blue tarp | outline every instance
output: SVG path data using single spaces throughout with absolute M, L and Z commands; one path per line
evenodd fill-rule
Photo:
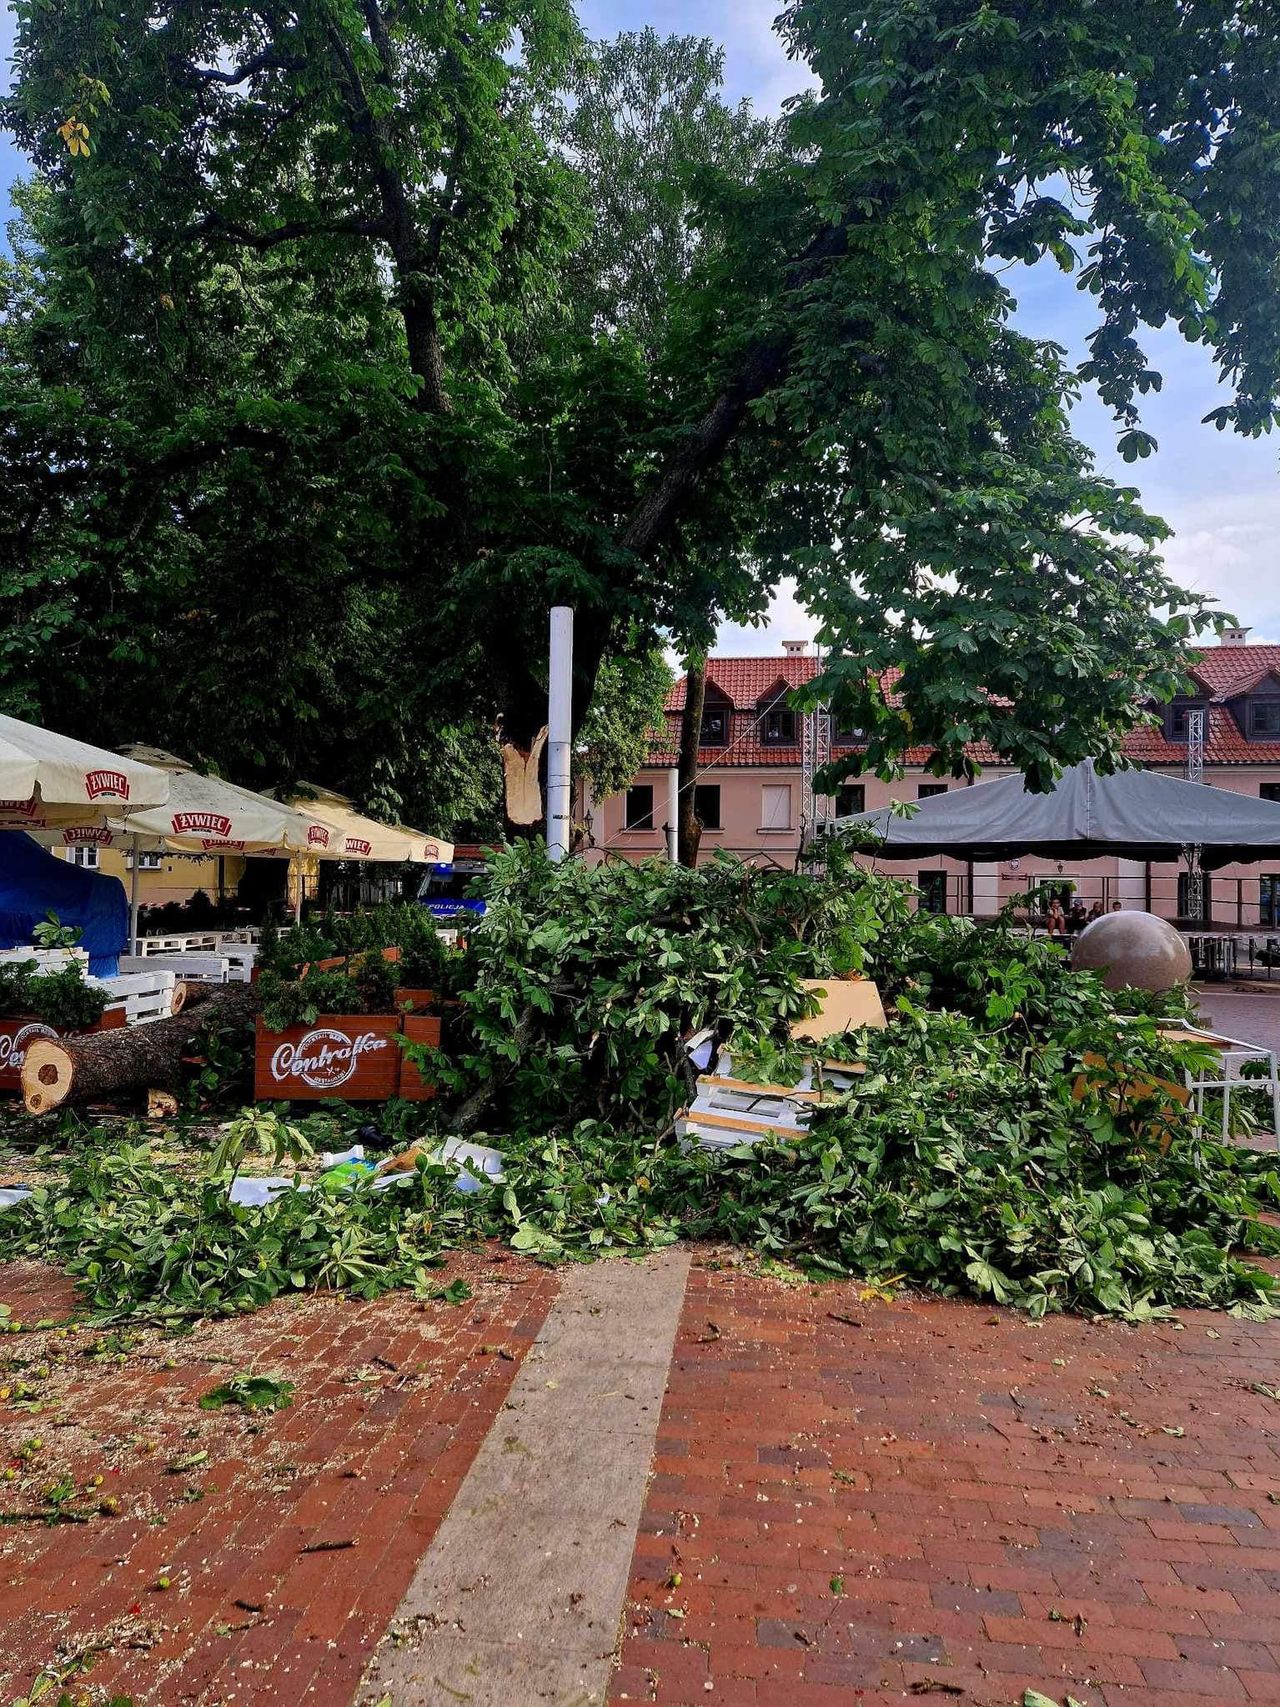
M 129 933 L 129 906 L 123 884 L 118 879 L 76 866 L 48 851 L 23 832 L 0 830 L 0 949 L 32 945 L 32 930 L 53 911 L 62 924 L 81 927 L 81 946 L 88 952 L 90 974 L 110 977 L 118 971 L 119 956 L 125 951 Z

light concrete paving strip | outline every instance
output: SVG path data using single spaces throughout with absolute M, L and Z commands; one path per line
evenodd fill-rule
M 361 1702 L 389 1698 L 394 1707 L 533 1707 L 591 1707 L 605 1696 L 689 1264 L 687 1254 L 673 1250 L 639 1263 L 615 1260 L 572 1268 L 452 1506 L 424 1558 L 366 1675 Z

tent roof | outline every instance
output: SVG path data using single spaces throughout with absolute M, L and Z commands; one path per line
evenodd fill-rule
M 1199 846 L 1204 869 L 1280 856 L 1280 804 L 1143 770 L 1130 770 L 1103 777 L 1090 760 L 1067 770 L 1051 793 L 1029 794 L 1020 775 L 957 789 L 925 801 L 911 818 L 895 815 L 889 807 L 836 820 L 836 831 L 855 825 L 871 826 L 885 838 L 878 855 L 891 860 L 946 854 L 977 860 L 1000 860 L 1031 853 L 1053 858 L 1114 856 L 1150 860 L 1175 860 L 1187 846 Z

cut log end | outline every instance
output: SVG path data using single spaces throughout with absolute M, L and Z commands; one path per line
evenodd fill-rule
M 221 1025 L 236 1027 L 250 1024 L 261 1000 L 256 986 L 239 984 L 216 987 L 210 995 L 191 993 L 184 1010 L 165 1019 L 111 1031 L 34 1042 L 27 1048 L 21 1078 L 25 1107 L 31 1115 L 46 1115 L 65 1105 L 113 1098 L 130 1091 L 178 1092 L 184 1084 L 189 1047 L 205 1031 Z
M 27 1046 L 22 1073 L 25 1105 L 28 1112 L 34 1114 L 48 1113 L 61 1105 L 69 1094 L 73 1076 L 72 1061 L 65 1048 L 56 1040 L 36 1039 Z

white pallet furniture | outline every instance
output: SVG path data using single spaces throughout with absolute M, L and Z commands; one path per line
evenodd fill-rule
M 156 971 L 170 971 L 178 979 L 194 982 L 224 984 L 230 981 L 231 964 L 227 956 L 211 954 L 184 953 L 162 956 L 120 956 L 119 973 L 124 974 L 152 973 Z
M 217 952 L 218 934 L 211 932 L 181 935 L 139 937 L 136 943 L 136 953 L 140 956 L 164 955 L 193 952 Z
M 224 933 L 211 932 L 197 934 L 142 937 L 135 943 L 136 953 L 129 960 L 160 958 L 172 964 L 174 957 L 191 955 L 219 957 L 227 963 L 225 982 L 250 982 L 258 951 L 255 933 L 244 932 Z
M 227 982 L 251 982 L 252 972 L 258 956 L 258 947 L 256 943 L 241 942 L 224 937 L 219 940 L 217 952 L 228 962 Z
M 1193 1026 L 1180 1024 L 1175 1027 L 1162 1028 L 1162 1036 L 1169 1040 L 1202 1043 L 1212 1049 L 1215 1060 L 1199 1071 L 1187 1070 L 1186 1082 L 1194 1110 L 1203 1120 L 1207 1094 L 1221 1094 L 1220 1140 L 1224 1143 L 1229 1141 L 1231 1099 L 1233 1092 L 1265 1090 L 1270 1099 L 1276 1145 L 1280 1150 L 1280 1073 L 1275 1052 L 1266 1047 Z M 1241 1070 L 1247 1063 L 1262 1062 L 1267 1070 L 1265 1076 L 1244 1078 Z
M 83 969 L 88 966 L 88 952 L 80 947 L 48 949 L 20 947 L 0 951 L 0 963 L 17 964 L 35 962 L 40 971 L 58 971 L 71 964 L 77 964 Z
M 732 1059 L 727 1049 L 716 1053 L 710 1031 L 689 1040 L 688 1051 L 695 1064 L 712 1068 L 697 1079 L 695 1100 L 675 1118 L 676 1133 L 685 1143 L 716 1152 L 763 1139 L 794 1139 L 805 1135 L 815 1108 L 846 1093 L 866 1070 L 860 1063 L 834 1062 L 818 1054 L 806 1057 L 801 1079 L 794 1085 L 759 1084 L 734 1077 Z M 865 1026 L 881 1028 L 887 1023 L 877 987 L 870 980 L 808 981 L 807 986 L 821 1001 L 818 1013 L 791 1026 L 791 1038 L 816 1043 Z
M 177 979 L 171 970 L 158 969 L 154 971 L 127 973 L 108 978 L 91 978 L 86 981 L 105 991 L 109 1005 L 124 1005 L 127 1025 L 137 1025 L 168 1017 L 172 1012 L 174 991 Z

